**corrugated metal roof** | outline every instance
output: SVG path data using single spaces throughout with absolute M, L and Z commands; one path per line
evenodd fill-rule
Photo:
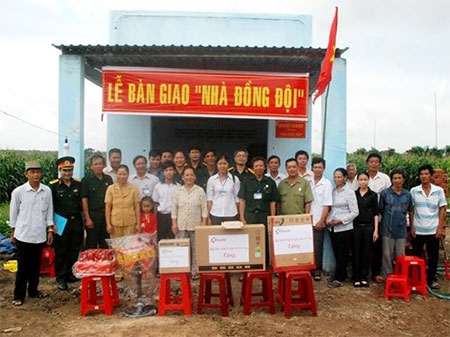
M 310 87 L 312 91 L 315 85 L 326 49 L 318 48 L 308 48 L 280 47 L 198 46 L 118 45 L 52 45 L 66 55 L 78 55 L 84 57 L 86 68 L 86 78 L 101 86 L 101 70 L 103 66 L 122 66 L 197 69 L 248 71 L 310 73 Z M 343 49 L 336 49 L 336 58 L 340 57 L 348 48 Z

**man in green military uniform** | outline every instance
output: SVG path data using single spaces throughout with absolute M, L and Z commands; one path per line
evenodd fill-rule
M 56 281 L 58 289 L 63 290 L 68 290 L 67 282 L 74 282 L 78 279 L 72 274 L 72 265 L 76 262 L 82 244 L 83 236 L 83 228 L 81 212 L 82 212 L 81 199 L 81 181 L 73 179 L 73 167 L 75 160 L 73 157 L 66 156 L 58 159 L 57 164 L 58 170 L 60 174 L 60 178 L 52 181 L 50 183 L 54 208 L 54 212 L 63 218 L 59 218 L 59 222 L 65 222 L 65 227 L 62 233 L 59 233 L 54 236 L 55 262 Z
M 313 196 L 310 184 L 306 179 L 298 175 L 298 167 L 296 159 L 292 158 L 286 160 L 286 172 L 288 173 L 288 177 L 280 181 L 278 188 L 281 197 L 280 208 L 280 214 L 284 215 L 293 214 L 301 214 L 310 213 L 310 205 L 313 200 Z
M 252 161 L 252 167 L 255 174 L 251 177 L 246 178 L 241 181 L 241 186 L 238 195 L 240 200 L 239 209 L 240 220 L 245 224 L 264 224 L 267 228 L 267 216 L 276 216 L 276 203 L 281 199 L 275 182 L 270 178 L 265 176 L 266 165 L 264 157 L 255 157 Z M 268 236 L 266 231 L 265 239 L 266 245 L 266 264 L 269 265 L 269 253 Z
M 234 158 L 235 166 L 229 168 L 229 172 L 235 176 L 238 177 L 241 182 L 245 179 L 248 178 L 252 178 L 254 173 L 253 170 L 247 167 L 248 155 L 248 151 L 247 151 L 243 149 L 237 149 L 234 153 Z
M 108 186 L 113 184 L 112 178 L 108 175 L 103 174 L 103 169 L 105 166 L 105 158 L 98 154 L 94 154 L 91 159 L 91 173 L 84 177 L 81 182 L 81 193 L 83 213 L 85 218 L 86 238 L 86 249 L 101 248 L 108 248 L 105 239 L 109 237 L 109 236 L 106 230 L 105 207 L 105 196 Z

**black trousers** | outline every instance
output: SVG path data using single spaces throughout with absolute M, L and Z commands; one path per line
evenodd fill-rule
M 18 263 L 18 269 L 16 275 L 14 293 L 14 299 L 24 301 L 28 284 L 28 293 L 29 297 L 36 297 L 38 293 L 39 277 L 40 271 L 42 250 L 43 250 L 45 243 L 40 243 L 36 244 L 23 242 L 16 239 L 16 251 Z
M 422 258 L 424 245 L 426 245 L 427 259 L 428 257 L 427 266 L 427 283 L 431 283 L 432 281 L 436 281 L 436 274 L 439 256 L 439 239 L 433 234 L 431 235 L 416 235 L 412 242 L 413 246 L 413 252 L 415 256 Z
M 374 277 L 378 275 L 381 275 L 382 253 L 382 242 L 381 235 L 379 235 L 378 239 L 374 242 L 372 243 L 371 248 L 371 253 L 370 257 L 371 269 L 372 277 Z
M 106 221 L 104 211 L 97 211 L 95 212 L 91 212 L 90 215 L 91 218 L 94 223 L 94 228 L 86 228 L 86 249 L 105 248 L 109 248 L 105 240 L 110 237 L 106 230 Z
M 334 278 L 340 282 L 344 282 L 347 277 L 347 267 L 349 259 L 349 255 L 353 233 L 353 229 L 341 232 L 331 232 L 330 235 L 332 245 L 335 256 L 336 262 L 336 268 Z
M 317 230 L 314 226 L 313 230 L 314 250 L 316 269 L 312 271 L 312 275 L 315 276 L 319 276 L 322 274 L 323 262 L 323 245 L 324 239 L 325 229 Z
M 175 237 L 172 231 L 172 224 L 171 213 L 165 214 L 158 212 L 157 215 L 157 239 L 158 243 L 161 239 L 174 239 Z
M 367 281 L 369 276 L 370 256 L 370 251 L 373 239 L 374 225 L 365 225 L 361 226 L 355 225 L 353 232 L 353 258 L 352 273 L 353 281 L 360 281 L 364 280 Z
M 80 217 L 68 220 L 62 236 L 55 234 L 54 239 L 53 246 L 55 250 L 55 265 L 56 279 L 59 281 L 65 281 L 68 277 L 72 276 L 72 266 L 77 260 L 82 245 L 83 235 L 83 225 Z

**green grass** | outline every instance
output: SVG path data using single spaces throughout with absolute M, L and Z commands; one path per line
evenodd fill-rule
M 0 205 L 0 233 L 1 233 L 7 237 L 11 236 L 10 235 L 10 228 L 6 223 L 6 222 L 9 218 L 9 204 L 7 203 L 3 203 L 1 204 Z

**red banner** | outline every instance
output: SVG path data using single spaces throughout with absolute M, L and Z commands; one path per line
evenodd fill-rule
M 306 120 L 308 116 L 308 90 L 309 78 L 306 74 L 257 73 L 175 70 L 148 68 L 127 68 L 105 67 L 103 71 L 103 111 L 114 113 L 130 113 L 166 116 L 182 114 L 188 116 L 275 119 Z
M 304 121 L 276 121 L 275 136 L 277 138 L 306 138 L 306 122 Z

